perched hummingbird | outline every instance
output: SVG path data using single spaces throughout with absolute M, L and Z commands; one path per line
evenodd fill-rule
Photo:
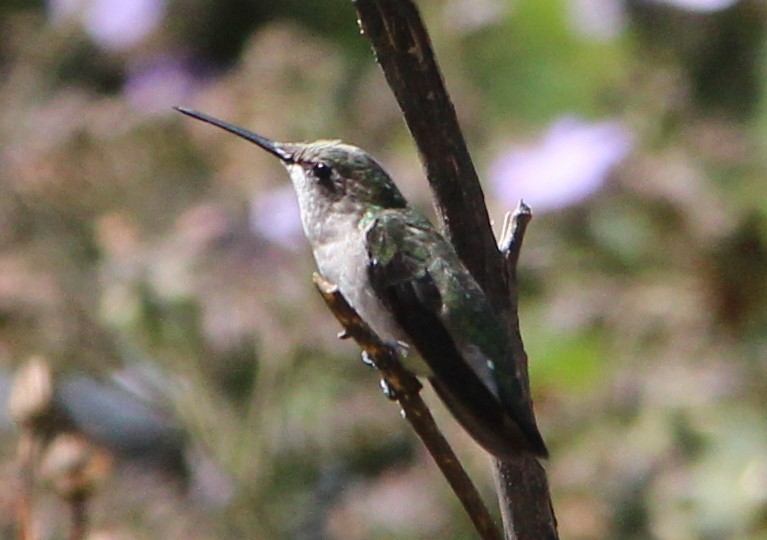
M 399 348 L 404 366 L 415 374 L 428 377 L 437 393 L 470 435 L 491 454 L 504 458 L 526 453 L 546 458 L 548 453 L 523 389 L 521 378 L 513 359 L 508 332 L 481 289 L 449 243 L 420 213 L 410 206 L 383 168 L 364 150 L 332 139 L 306 143 L 279 143 L 194 110 L 178 107 L 180 112 L 240 136 L 279 158 L 287 169 L 298 197 L 304 232 L 311 245 L 319 271 L 328 280 L 336 284 L 345 298 L 379 337 Z M 411 345 L 421 355 L 407 354 Z

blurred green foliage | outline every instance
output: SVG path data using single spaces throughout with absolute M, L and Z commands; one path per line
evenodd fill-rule
M 0 373 L 4 377 L 33 354 L 44 354 L 62 378 L 77 371 L 104 380 L 128 367 L 151 365 L 162 404 L 188 432 L 191 477 L 185 489 L 174 491 L 160 473 L 121 468 L 94 499 L 92 529 L 123 538 L 468 538 L 472 529 L 434 468 L 351 344 L 336 340 L 337 326 L 312 289 L 309 249 L 298 235 L 278 244 L 250 226 L 249 202 L 288 183 L 280 166 L 237 139 L 192 123 L 169 110 L 173 104 L 189 105 L 280 140 L 339 137 L 363 146 L 380 158 L 417 206 L 429 208 L 428 191 L 399 113 L 356 23 L 349 1 L 299 2 L 159 2 L 165 10 L 142 39 L 125 46 L 106 45 L 87 7 L 104 2 L 5 2 L 0 9 Z M 521 317 L 539 423 L 553 453 L 547 469 L 563 538 L 767 538 L 767 197 L 763 66 L 766 10 L 758 0 L 743 0 L 721 11 L 695 12 L 656 2 L 632 1 L 428 0 L 421 5 L 481 175 L 493 158 L 515 145 L 532 143 L 561 115 L 619 119 L 633 133 L 633 150 L 594 197 L 559 211 L 535 215 L 523 249 Z M 490 501 L 494 497 L 487 459 L 428 393 L 441 423 Z M 38 498 L 44 538 L 61 537 L 64 509 L 42 491 Z M 577 26 L 588 8 L 598 17 L 606 5 L 620 20 L 602 33 Z M 13 531 L 12 493 L 0 493 L 0 537 Z M 2 438 L 3 477 L 12 477 L 15 437 Z M 488 205 L 496 224 L 507 209 L 488 189 Z

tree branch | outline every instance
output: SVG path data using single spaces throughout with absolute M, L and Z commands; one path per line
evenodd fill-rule
M 354 0 L 361 29 L 370 41 L 377 59 L 402 111 L 409 129 L 415 141 L 434 196 L 434 202 L 443 230 L 470 271 L 485 289 L 498 312 L 505 313 L 509 306 L 503 283 L 497 278 L 501 273 L 501 263 L 498 257 L 482 190 L 455 113 L 455 109 L 446 89 L 432 49 L 430 39 L 416 7 L 411 0 Z
M 521 367 L 520 371 L 522 375 L 524 389 L 528 392 L 527 396 L 530 400 L 529 389 L 528 366 L 528 358 L 523 343 L 519 326 L 517 266 L 525 233 L 528 225 L 532 218 L 532 209 L 521 200 L 514 212 L 510 212 L 505 215 L 501 236 L 498 244 L 503 264 L 503 271 L 510 307 L 508 314 L 508 320 L 511 330 L 511 345 L 515 360 Z
M 527 358 L 519 330 L 517 300 L 516 265 L 526 225 L 532 214 L 521 206 L 516 215 L 514 231 L 510 230 L 500 252 L 496 246 L 481 187 L 431 46 L 430 39 L 413 0 L 354 0 L 360 27 L 371 43 L 377 59 L 398 102 L 417 147 L 433 193 L 435 206 L 444 231 L 453 244 L 459 256 L 481 286 L 498 313 L 508 321 L 515 363 L 527 382 Z M 515 460 L 495 461 L 499 497 L 507 538 L 534 539 L 558 537 L 545 471 L 533 457 L 521 456 Z
M 348 303 L 336 286 L 315 272 L 313 277 L 314 283 L 330 309 L 344 328 L 346 336 L 353 338 L 365 352 L 381 374 L 387 386 L 399 403 L 406 419 L 410 422 L 415 431 L 430 453 L 468 514 L 483 540 L 498 540 L 502 537 L 478 492 L 436 424 L 430 412 L 420 396 L 421 385 L 415 377 L 401 365 L 396 353 L 377 336 Z

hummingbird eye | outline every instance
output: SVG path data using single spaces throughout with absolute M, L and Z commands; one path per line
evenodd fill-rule
M 332 168 L 324 163 L 320 162 L 313 165 L 312 169 L 312 173 L 317 179 L 320 183 L 327 184 L 331 181 L 332 173 Z
M 320 185 L 329 190 L 335 192 L 338 186 L 335 183 L 333 179 L 333 171 L 332 167 L 323 162 L 318 162 L 313 165 L 311 170 L 312 174 Z

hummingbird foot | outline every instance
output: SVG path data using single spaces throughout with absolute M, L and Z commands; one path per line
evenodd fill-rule
M 406 343 L 402 341 L 385 341 L 384 343 L 396 354 L 401 358 L 407 358 L 410 351 L 410 346 Z M 364 364 L 371 367 L 376 368 L 376 364 L 366 350 L 361 351 L 361 359 Z M 349 337 L 345 331 L 339 333 L 339 339 L 346 339 Z
M 392 401 L 399 401 L 399 393 L 387 382 L 385 378 L 382 378 L 379 383 L 382 390 L 386 398 Z
M 363 363 L 367 366 L 374 368 L 376 368 L 376 364 L 375 363 L 368 352 L 364 349 L 361 353 L 361 359 Z
M 392 346 L 401 357 L 406 358 L 410 351 L 410 346 L 407 342 L 397 340 Z

